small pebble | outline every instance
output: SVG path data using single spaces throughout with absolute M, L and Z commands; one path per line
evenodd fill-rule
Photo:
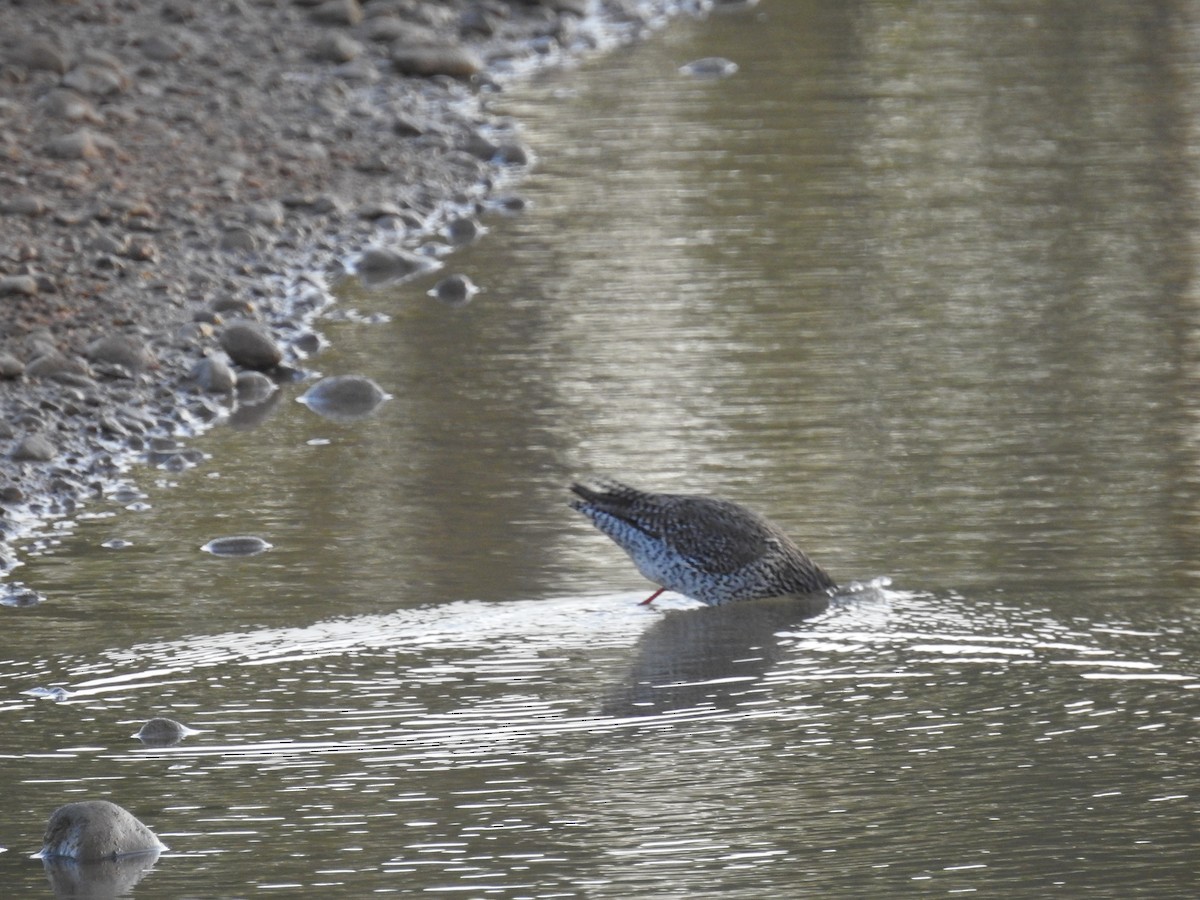
M 403 75 L 423 76 L 446 75 L 459 78 L 468 78 L 483 71 L 483 62 L 474 52 L 461 46 L 452 44 L 440 44 L 406 45 L 402 44 L 392 48 L 391 59 L 394 70 Z
M 372 380 L 361 376 L 336 376 L 323 379 L 308 389 L 298 400 L 317 414 L 335 421 L 355 421 L 369 416 L 385 401 L 391 397 Z
M 467 304 L 481 289 L 473 283 L 469 277 L 459 274 L 452 274 L 440 280 L 427 292 L 429 296 L 433 297 L 449 305 L 458 306 Z
M 130 736 L 150 746 L 172 746 L 179 743 L 187 736 L 198 733 L 197 731 L 169 718 L 163 717 L 156 717 L 145 722 L 137 732 Z
M 282 361 L 282 351 L 265 326 L 255 322 L 244 321 L 230 323 L 222 331 L 220 341 L 222 347 L 236 365 L 255 370 L 262 371 L 273 369 Z
M 738 65 L 730 60 L 719 57 L 709 57 L 693 61 L 680 67 L 679 71 L 684 74 L 701 78 L 721 78 L 730 76 L 738 72 Z

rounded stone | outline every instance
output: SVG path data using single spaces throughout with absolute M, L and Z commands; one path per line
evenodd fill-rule
M 22 439 L 11 452 L 11 458 L 16 461 L 47 462 L 55 458 L 56 452 L 54 447 L 48 439 L 40 434 L 31 434 Z
M 455 244 L 466 244 L 475 240 L 484 232 L 477 221 L 469 217 L 460 217 L 448 223 L 445 229 L 446 236 Z
M 47 826 L 41 853 L 42 858 L 67 858 L 82 862 L 96 862 L 141 853 L 157 852 L 167 849 L 150 828 L 142 823 L 125 809 L 110 801 L 96 800 L 69 803 L 53 811 Z
M 391 53 L 392 66 L 401 75 L 426 76 L 445 75 L 458 78 L 468 78 L 481 72 L 484 66 L 483 61 L 473 52 L 461 46 L 450 44 L 402 45 L 394 46 Z
M 153 367 L 156 363 L 154 356 L 140 338 L 122 334 L 113 334 L 96 339 L 87 346 L 86 355 L 92 362 L 121 366 L 132 372 L 136 372 L 146 368 Z
M 69 70 L 68 56 L 57 46 L 45 39 L 35 39 L 25 43 L 18 43 L 7 55 L 7 60 L 12 63 L 29 69 L 50 71 L 62 76 Z
M 327 0 L 318 5 L 312 12 L 312 18 L 319 23 L 333 25 L 351 26 L 359 24 L 363 18 L 363 9 L 357 0 Z
M 228 394 L 233 391 L 235 384 L 235 377 L 231 368 L 223 360 L 206 357 L 194 364 L 189 373 L 189 379 L 198 389 L 206 393 Z
M 282 360 L 282 351 L 269 332 L 263 325 L 253 322 L 233 322 L 224 328 L 221 334 L 220 341 L 222 347 L 236 365 L 259 371 L 274 369 Z
M 431 259 L 404 251 L 391 250 L 382 248 L 371 248 L 364 252 L 356 261 L 356 269 L 361 278 L 369 283 L 375 283 L 408 279 L 429 269 L 433 264 Z
M 274 394 L 277 388 L 274 382 L 259 371 L 238 372 L 235 388 L 239 403 L 248 406 L 258 405 Z
M 68 357 L 55 350 L 51 351 L 38 356 L 26 366 L 25 374 L 30 377 L 41 378 L 62 378 L 68 376 L 87 376 L 91 373 L 83 361 L 73 357 Z
M 171 746 L 179 743 L 185 736 L 196 732 L 186 726 L 174 720 L 164 717 L 155 717 L 144 723 L 139 730 L 132 737 L 150 746 Z
M 24 373 L 25 367 L 23 363 L 13 355 L 6 353 L 0 353 L 0 379 L 8 380 L 18 378 Z
M 0 296 L 13 295 L 36 296 L 40 290 L 36 277 L 29 275 L 13 275 L 11 276 L 0 277 Z
M 43 215 L 49 211 L 49 204 L 40 196 L 29 194 L 15 194 L 0 201 L 0 213 L 8 215 L 19 215 L 32 218 Z
M 348 375 L 324 378 L 308 389 L 297 401 L 325 418 L 347 421 L 359 419 L 371 415 L 381 403 L 390 398 L 380 387 L 368 377 Z
M 432 289 L 428 291 L 428 295 L 452 306 L 465 305 L 480 289 L 467 276 L 460 274 L 452 274 L 438 281 Z
M 92 159 L 99 158 L 104 150 L 115 150 L 115 144 L 109 139 L 96 134 L 88 129 L 80 129 L 74 132 L 52 139 L 46 146 L 46 151 L 49 156 L 61 159 Z
M 217 556 L 230 557 L 241 557 L 257 555 L 272 549 L 273 545 L 261 538 L 254 536 L 230 536 L 211 540 L 200 549 Z
M 251 254 L 258 250 L 258 239 L 254 232 L 248 228 L 236 226 L 227 229 L 223 232 L 219 241 L 219 249 L 225 252 Z
M 721 78 L 730 76 L 738 72 L 738 65 L 730 60 L 719 57 L 707 57 L 690 62 L 681 67 L 679 71 L 683 74 L 701 78 Z
M 75 67 L 63 77 L 62 84 L 66 87 L 88 94 L 99 96 L 110 96 L 127 91 L 131 83 L 129 77 L 118 67 L 95 63 L 88 63 Z
M 346 63 L 356 58 L 362 54 L 364 49 L 362 44 L 347 35 L 339 33 L 335 33 L 323 37 L 313 48 L 311 54 L 315 60 L 337 63 Z

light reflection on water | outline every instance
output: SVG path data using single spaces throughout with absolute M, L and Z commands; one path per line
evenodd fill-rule
M 310 416 L 285 389 L 260 423 L 215 431 L 199 444 L 215 458 L 192 472 L 142 474 L 150 508 L 130 513 L 113 497 L 19 573 L 49 598 L 38 608 L 5 611 L 0 693 L 5 738 L 0 881 L 13 894 L 46 889 L 27 858 L 52 807 L 76 796 L 111 796 L 156 828 L 171 848 L 145 882 L 150 893 L 232 895 L 269 889 L 342 897 L 389 891 L 491 896 L 882 896 L 901 892 L 1195 896 L 1196 514 L 1198 503 L 1190 150 L 1197 106 L 1187 11 L 1160 17 L 1135 4 L 1094 3 L 1069 22 L 1050 5 L 766 3 L 765 16 L 685 24 L 582 75 L 555 75 L 491 101 L 522 120 L 542 164 L 525 188 L 535 206 L 448 260 L 486 289 L 468 307 L 446 308 L 426 297 L 429 282 L 344 295 L 365 316 L 327 325 L 334 347 L 313 362 L 325 374 L 365 373 L 394 396 L 372 419 L 351 426 Z M 567 480 L 597 470 L 653 487 L 720 492 L 771 514 L 842 581 L 867 580 L 821 610 L 763 603 L 709 611 L 676 601 L 641 610 L 642 582 L 617 550 L 565 507 Z M 144 748 L 127 737 L 151 715 L 168 715 L 202 731 L 172 748 Z M 251 559 L 215 559 L 199 547 L 235 533 L 259 535 L 274 548 Z M 720 82 L 681 79 L 678 64 L 710 54 L 736 59 L 740 74 Z M 61 702 L 22 694 L 39 686 L 68 692 Z
M 37 706 L 64 730 L 44 753 L 23 753 L 6 761 L 16 790 L 112 791 L 152 822 L 171 849 L 154 875 L 162 890 L 183 889 L 206 870 L 217 894 L 243 886 L 219 860 L 229 854 L 254 853 L 252 884 L 342 885 L 352 893 L 384 888 L 399 874 L 420 872 L 429 887 L 519 895 L 524 879 L 571 892 L 646 892 L 666 880 L 691 893 L 715 879 L 738 896 L 800 877 L 881 889 L 928 877 L 948 887 L 992 883 L 997 871 L 1028 887 L 1050 883 L 1024 873 L 1030 854 L 1047 866 L 1070 849 L 1058 842 L 1026 847 L 1020 868 L 1006 855 L 1004 822 L 1018 816 L 1044 830 L 1055 822 L 1099 840 L 1107 829 L 1088 813 L 1096 803 L 1136 818 L 1159 852 L 1171 851 L 1170 826 L 1191 816 L 1172 733 L 1190 717 L 1171 707 L 1200 685 L 1188 668 L 1112 648 L 1114 634 L 1169 649 L 1168 636 L 1110 624 L 1062 623 L 1045 611 L 1016 629 L 1012 622 L 1029 609 L 868 586 L 836 597 L 826 611 L 770 601 L 711 610 L 668 596 L 663 609 L 645 610 L 633 595 L 491 603 L 466 602 L 320 622 L 310 626 L 214 634 L 135 646 L 79 661 L 45 660 L 37 666 L 65 685 L 70 698 Z M 176 747 L 144 748 L 126 739 L 146 708 L 168 708 L 202 731 Z M 1127 789 L 1128 765 L 1136 756 L 1163 770 L 1160 790 Z M 858 878 L 826 872 L 818 854 L 836 852 L 863 869 Z M 883 833 L 905 827 L 904 852 Z M 1105 853 L 1136 854 L 1133 842 Z M 3 674 L 11 691 L 26 677 Z M 769 881 L 744 878 L 762 868 Z

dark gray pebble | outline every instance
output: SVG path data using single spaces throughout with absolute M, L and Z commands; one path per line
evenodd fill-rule
M 233 392 L 235 385 L 235 377 L 231 368 L 223 360 L 207 357 L 196 362 L 189 372 L 189 379 L 193 385 L 201 391 L 206 393 L 227 394 Z
M 282 352 L 264 325 L 254 322 L 243 321 L 230 323 L 222 330 L 220 341 L 222 347 L 236 365 L 255 370 L 263 371 L 275 368 L 282 361 Z
M 17 461 L 46 462 L 54 459 L 56 452 L 55 448 L 45 436 L 38 434 L 34 434 L 24 437 L 11 452 L 11 458 Z
M 238 400 L 242 405 L 255 405 L 261 403 L 275 393 L 277 388 L 274 382 L 260 371 L 238 372 L 235 386 Z
M 450 305 L 456 306 L 465 305 L 480 289 L 467 276 L 459 274 L 453 274 L 438 281 L 432 289 L 428 291 L 428 295 Z
M 86 355 L 94 363 L 105 363 L 123 367 L 134 372 L 156 365 L 156 360 L 141 338 L 123 334 L 113 334 L 96 339 L 87 346 Z
M 139 730 L 131 736 L 150 746 L 172 746 L 181 742 L 184 737 L 197 732 L 174 720 L 164 717 L 155 717 L 144 723 Z
M 679 71 L 684 74 L 702 78 L 721 78 L 730 76 L 738 72 L 738 65 L 730 60 L 719 57 L 709 57 L 693 61 L 681 67 Z
M 12 355 L 7 353 L 0 353 L 0 379 L 8 380 L 18 378 L 25 372 L 25 366 L 21 361 Z
M 448 223 L 445 230 L 446 236 L 455 244 L 466 244 L 475 240 L 484 232 L 477 221 L 470 217 L 456 218 Z
M 243 557 L 257 555 L 271 549 L 273 545 L 262 539 L 254 536 L 233 536 L 211 540 L 200 549 L 217 556 L 230 557 Z
M 360 278 L 367 284 L 377 284 L 407 280 L 434 267 L 437 263 L 428 257 L 413 254 L 405 251 L 380 248 L 370 248 L 357 259 L 356 270 Z
M 324 378 L 308 389 L 297 401 L 323 417 L 338 421 L 354 421 L 371 415 L 381 403 L 390 398 L 374 381 L 366 377 L 349 375 Z

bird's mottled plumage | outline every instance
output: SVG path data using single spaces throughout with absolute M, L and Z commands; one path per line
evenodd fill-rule
M 570 488 L 580 499 L 572 501 L 570 506 L 588 516 L 596 526 L 626 551 L 642 574 L 656 584 L 711 605 L 779 595 L 811 593 L 834 588 L 836 583 L 775 525 L 762 516 L 732 502 L 703 496 L 647 493 L 614 481 L 605 481 L 592 488 L 576 483 Z

